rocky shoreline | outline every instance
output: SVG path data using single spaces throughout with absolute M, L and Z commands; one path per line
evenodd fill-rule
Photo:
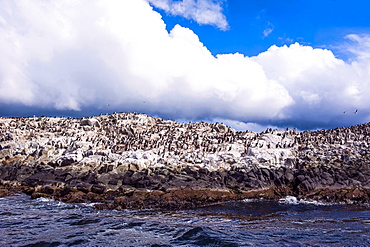
M 277 199 L 290 195 L 301 198 L 333 203 L 342 203 L 359 204 L 370 203 L 370 157 L 369 153 L 370 133 L 370 123 L 350 127 L 325 130 L 298 132 L 294 130 L 275 130 L 269 129 L 260 133 L 245 131 L 239 132 L 220 123 L 192 123 L 184 124 L 136 113 L 116 113 L 114 114 L 81 119 L 43 117 L 23 118 L 0 118 L 0 196 L 10 195 L 16 191 L 22 191 L 33 198 L 44 197 L 71 203 L 96 202 L 95 206 L 100 209 L 134 209 L 155 208 L 168 209 L 189 208 L 226 201 L 256 198 Z

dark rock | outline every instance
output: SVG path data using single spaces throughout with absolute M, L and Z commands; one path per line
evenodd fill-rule
M 99 185 L 94 184 L 91 188 L 91 192 L 98 194 L 103 194 L 105 192 L 106 188 L 105 186 Z
M 88 202 L 86 194 L 81 191 L 77 191 L 75 192 L 71 192 L 66 195 L 62 198 L 63 201 L 69 203 L 84 203 Z
M 59 166 L 63 167 L 68 166 L 69 166 L 76 162 L 73 158 L 64 158 L 60 161 Z
M 9 190 L 4 188 L 0 188 L 0 197 L 3 197 L 9 195 Z
M 35 199 L 43 197 L 41 198 L 51 198 L 51 196 L 45 193 L 38 192 L 34 192 L 33 194 L 32 192 L 31 199 Z
M 294 181 L 294 176 L 292 172 L 290 171 L 288 171 L 284 174 L 285 184 L 289 184 Z
M 163 175 L 159 174 L 155 174 L 151 176 L 148 179 L 149 184 L 153 185 L 153 186 L 165 183 L 167 179 L 167 177 Z
M 83 126 L 99 127 L 101 127 L 100 123 L 97 119 L 91 118 L 93 119 L 85 119 L 81 120 L 80 125 Z
M 46 171 L 42 172 L 40 172 L 32 175 L 25 179 L 25 183 L 30 186 L 41 185 L 47 184 L 51 182 L 55 182 L 55 175 Z
M 53 195 L 57 189 L 55 186 L 45 185 L 46 186 L 42 186 L 40 190 L 39 188 L 39 192 L 50 195 Z
M 80 184 L 76 185 L 76 189 L 85 193 L 89 193 L 91 191 L 92 187 L 92 185 L 88 183 L 82 183 L 84 184 Z

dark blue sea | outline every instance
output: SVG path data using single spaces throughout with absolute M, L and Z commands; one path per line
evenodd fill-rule
M 307 201 L 299 201 L 292 197 L 285 198 L 279 202 L 258 200 L 225 203 L 189 210 L 167 211 L 152 210 L 128 211 L 99 211 L 94 209 L 93 204 L 69 204 L 41 198 L 32 201 L 28 196 L 23 195 L 0 198 L 0 246 L 150 246 L 154 247 L 165 246 L 370 246 L 370 206 L 336 205 L 330 205 Z

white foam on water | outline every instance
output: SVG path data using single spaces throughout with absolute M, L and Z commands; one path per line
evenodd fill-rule
M 243 199 L 242 202 L 248 202 L 246 203 L 251 202 L 256 202 L 261 200 L 257 199 L 250 199 L 246 198 L 248 199 Z
M 310 200 L 300 199 L 299 200 L 294 196 L 287 196 L 284 198 L 280 198 L 278 202 L 282 204 L 287 204 L 296 205 L 300 204 L 311 205 L 328 205 L 327 203 L 319 202 L 314 200 Z
M 40 197 L 36 199 L 36 201 L 43 202 L 53 202 L 56 200 L 42 197 Z
M 293 196 L 287 196 L 284 198 L 279 199 L 279 203 L 288 204 L 293 204 L 295 205 L 299 203 L 297 198 Z
M 101 204 L 98 202 L 91 202 L 87 203 L 81 203 L 81 205 L 88 207 L 93 207 L 98 204 Z

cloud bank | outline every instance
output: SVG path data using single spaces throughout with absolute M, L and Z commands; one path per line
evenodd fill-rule
M 146 0 L 109 0 L 49 1 L 3 0 L 0 12 L 0 95 L 0 115 L 26 114 L 35 110 L 49 112 L 76 112 L 82 114 L 92 112 L 135 111 L 176 119 L 203 120 L 221 120 L 238 126 L 290 126 L 302 129 L 336 127 L 370 121 L 370 36 L 353 34 L 347 37 L 353 41 L 352 46 L 346 48 L 355 55 L 353 61 L 347 62 L 336 58 L 330 50 L 316 49 L 296 43 L 289 46 L 273 46 L 257 56 L 249 57 L 236 53 L 213 56 L 192 30 L 177 25 L 168 33 L 160 14 L 155 11 Z M 169 1 L 156 1 L 166 6 Z M 194 1 L 182 1 L 178 4 Z

